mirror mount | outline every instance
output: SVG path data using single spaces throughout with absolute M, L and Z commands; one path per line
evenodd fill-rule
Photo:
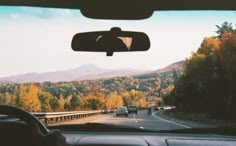
M 103 36 L 101 36 L 101 39 L 105 38 L 106 39 L 110 39 L 108 40 L 107 40 L 106 44 L 110 44 L 111 45 L 107 46 L 108 47 L 117 47 L 115 46 L 114 45 L 116 40 L 117 42 L 119 38 L 115 37 L 120 35 L 119 34 L 122 32 L 121 28 L 117 27 L 113 27 L 110 29 L 110 33 L 107 34 Z M 114 51 L 111 51 L 112 48 L 108 48 L 106 49 L 111 49 L 106 52 L 106 56 L 113 56 Z M 121 39 L 120 42 L 121 43 L 123 43 Z M 125 49 L 128 49 L 126 46 Z M 97 42 L 99 43 L 99 39 Z M 111 44 L 109 43 L 113 43 Z
M 106 56 L 113 56 L 113 53 L 115 52 L 106 52 Z

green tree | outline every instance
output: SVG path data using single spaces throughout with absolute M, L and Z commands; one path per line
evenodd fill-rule
M 41 108 L 43 112 L 50 112 L 54 111 L 50 103 L 50 100 L 54 99 L 53 98 L 52 94 L 48 92 L 40 91 L 39 94 L 39 98 L 41 102 Z
M 76 95 L 72 96 L 71 100 L 70 101 L 70 106 L 72 110 L 76 110 L 76 108 L 80 106 L 81 103 L 80 98 L 79 96 L 74 96 Z
M 224 33 L 227 32 L 232 32 L 233 30 L 232 23 L 230 23 L 226 21 L 221 25 L 222 26 L 216 25 L 217 28 L 216 33 L 217 33 L 219 38 L 221 38 Z
M 52 111 L 56 111 L 59 107 L 59 105 L 57 97 L 53 97 L 53 98 L 49 100 L 50 107 L 52 108 Z

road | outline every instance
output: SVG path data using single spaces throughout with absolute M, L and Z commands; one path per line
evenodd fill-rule
M 195 128 L 206 127 L 204 128 L 211 127 L 215 127 L 212 125 L 210 125 L 196 122 L 179 120 L 170 118 L 164 118 L 160 116 L 158 112 L 153 112 L 151 116 L 147 115 L 147 111 L 145 110 L 139 110 L 137 115 L 135 114 L 129 114 L 129 116 L 128 117 L 124 116 L 117 116 L 113 113 L 114 114 L 105 114 L 93 116 L 86 118 L 73 120 L 60 123 L 58 124 L 75 124 L 94 123 L 98 123 L 109 124 L 127 126 L 143 129 L 152 130 L 165 130 L 178 129 L 191 128 Z

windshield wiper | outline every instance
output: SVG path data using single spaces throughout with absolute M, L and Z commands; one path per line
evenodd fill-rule
M 72 131 L 90 131 L 107 132 L 154 132 L 154 131 L 142 129 L 134 127 L 122 126 L 115 125 L 109 124 L 93 123 L 87 123 L 85 124 L 80 124 L 60 125 L 48 126 L 48 129 L 59 129 L 63 131 L 69 130 Z

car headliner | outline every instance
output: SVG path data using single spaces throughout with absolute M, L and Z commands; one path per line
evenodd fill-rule
M 133 5 L 137 5 L 137 2 L 144 2 L 144 0 L 116 0 L 118 1 L 112 0 L 96 0 L 98 1 L 90 0 L 40 0 L 34 1 L 36 0 L 0 0 L 0 5 L 23 6 L 38 6 L 43 7 L 64 8 L 71 8 L 78 9 L 89 6 L 93 5 L 97 6 L 97 8 L 107 5 L 116 6 L 115 4 L 122 4 L 122 10 L 123 8 L 124 7 L 129 7 Z M 214 1 L 212 0 L 149 0 L 144 3 L 148 2 L 147 5 L 148 6 L 154 10 L 235 10 L 236 8 L 235 0 Z

